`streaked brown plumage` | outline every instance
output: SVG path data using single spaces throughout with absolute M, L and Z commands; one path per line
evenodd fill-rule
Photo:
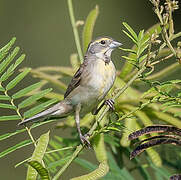
M 101 107 L 97 108 L 98 104 L 103 100 L 112 86 L 114 82 L 116 75 L 116 71 L 113 63 L 111 60 L 111 54 L 113 50 L 122 44 L 108 37 L 99 37 L 90 43 L 86 52 L 83 64 L 81 64 L 79 68 L 73 77 L 64 95 L 64 100 L 60 102 L 52 107 L 32 117 L 24 120 L 24 121 L 19 123 L 19 125 L 25 124 L 28 122 L 41 120 L 39 119 L 51 116 L 57 116 L 64 117 L 69 115 L 75 113 L 75 116 L 77 128 L 82 143 L 87 143 L 89 146 L 90 144 L 86 137 L 82 135 L 80 128 L 80 117 L 83 117 L 86 113 L 91 112 L 95 115 Z M 107 104 L 113 105 L 111 101 Z

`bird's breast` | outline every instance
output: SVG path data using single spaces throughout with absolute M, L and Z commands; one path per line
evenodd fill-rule
M 111 61 L 108 63 L 106 63 L 102 60 L 98 60 L 96 63 L 92 64 L 92 65 L 90 68 L 91 73 L 89 75 L 89 80 L 87 83 L 88 87 L 90 91 L 94 91 L 98 99 L 102 100 L 104 97 L 108 92 L 112 86 L 114 82 L 115 78 L 115 76 L 116 72 L 115 67 L 112 61 Z
M 111 60 L 110 62 L 106 64 L 103 60 L 98 60 L 100 61 L 90 63 L 84 70 L 80 84 L 71 94 L 71 102 L 74 106 L 75 105 L 80 103 L 82 105 L 80 115 L 84 115 L 88 112 L 92 111 L 103 99 L 106 95 L 114 83 L 116 72 L 114 65 Z

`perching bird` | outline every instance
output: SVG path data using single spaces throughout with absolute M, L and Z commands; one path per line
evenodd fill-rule
M 34 121 L 38 121 L 42 118 L 47 118 L 51 116 L 57 116 L 64 117 L 75 113 L 75 119 L 77 128 L 80 138 L 81 142 L 90 145 L 90 143 L 84 134 L 82 135 L 80 127 L 80 117 L 83 117 L 86 113 L 91 112 L 96 115 L 98 112 L 105 103 L 109 105 L 112 109 L 114 102 L 110 100 L 106 100 L 98 109 L 98 104 L 102 101 L 107 94 L 110 89 L 113 85 L 116 75 L 116 70 L 114 65 L 111 59 L 111 54 L 114 49 L 122 45 L 121 43 L 116 41 L 109 37 L 100 37 L 89 43 L 84 59 L 84 62 L 82 63 L 77 71 L 73 77 L 64 95 L 64 100 L 63 100 L 50 108 L 38 114 L 19 123 L 19 125 L 23 125 L 29 122 Z

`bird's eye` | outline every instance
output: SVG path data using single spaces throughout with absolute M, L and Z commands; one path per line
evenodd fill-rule
M 102 40 L 99 42 L 103 45 L 106 43 L 104 42 L 106 41 Z

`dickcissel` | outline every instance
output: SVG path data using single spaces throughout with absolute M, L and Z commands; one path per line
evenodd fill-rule
M 90 145 L 90 143 L 84 134 L 82 135 L 80 127 L 80 118 L 89 112 L 91 112 L 96 115 L 103 105 L 106 104 L 113 108 L 114 101 L 107 100 L 98 108 L 99 103 L 103 100 L 112 86 L 115 80 L 116 74 L 116 70 L 114 65 L 111 59 L 111 54 L 114 49 L 122 45 L 121 43 L 109 37 L 99 37 L 93 41 L 89 44 L 85 55 L 84 60 L 77 71 L 74 75 L 64 95 L 64 100 L 56 104 L 50 108 L 38 114 L 19 123 L 19 125 L 23 125 L 28 122 L 41 120 L 39 119 L 43 118 L 47 118 L 51 116 L 56 116 L 65 117 L 75 113 L 75 119 L 77 128 L 80 138 L 81 142 Z

